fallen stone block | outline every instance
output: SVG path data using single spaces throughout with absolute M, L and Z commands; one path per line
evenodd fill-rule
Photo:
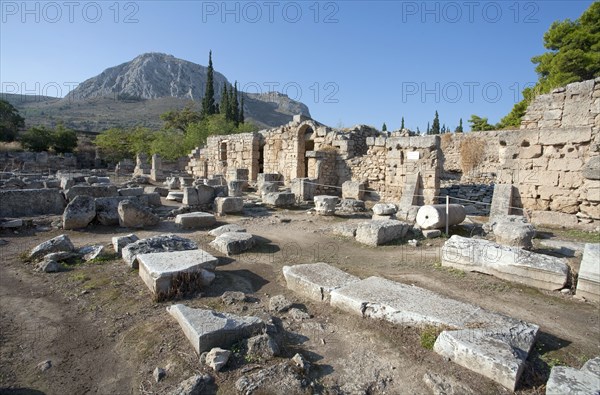
M 198 249 L 198 245 L 192 240 L 171 234 L 166 234 L 139 240 L 133 243 L 129 244 L 122 248 L 122 257 L 128 266 L 135 269 L 138 265 L 136 257 L 138 254 L 142 254 L 177 251 L 192 250 Z
M 215 195 L 215 188 L 207 185 L 197 185 L 196 188 L 198 195 L 198 204 L 201 205 L 206 205 L 212 203 L 214 199 Z
M 495 184 L 489 216 L 491 221 L 498 216 L 505 216 L 510 214 L 512 209 L 511 209 L 514 191 L 515 187 L 511 184 Z
M 371 219 L 372 221 L 391 220 L 395 220 L 396 218 L 395 214 L 385 215 L 372 214 Z
M 306 375 L 304 371 L 300 369 L 294 361 L 288 359 L 288 361 L 270 366 L 265 368 L 242 375 L 235 383 L 235 389 L 237 394 L 283 394 L 282 389 L 285 389 L 285 394 L 306 394 L 313 393 L 308 385 L 310 380 Z
M 211 367 L 216 372 L 221 370 L 227 363 L 231 354 L 231 351 L 220 348 L 213 348 L 207 353 L 205 361 L 207 365 Z
M 345 225 L 340 225 L 333 228 L 332 231 L 333 234 L 345 237 L 355 238 L 356 232 L 358 226 L 356 225 L 351 225 L 343 224 Z
M 436 238 L 441 236 L 441 230 L 437 229 L 433 229 L 431 230 L 423 230 L 422 233 L 425 238 L 428 239 Z
M 166 300 L 180 293 L 184 293 L 201 289 L 208 279 L 208 284 L 215 276 L 211 273 L 205 273 L 209 270 L 214 270 L 219 260 L 201 249 L 196 250 L 141 254 L 137 254 L 137 260 L 139 264 L 139 275 L 158 300 Z
M 168 194 L 168 189 L 166 188 L 154 186 L 148 186 L 144 187 L 144 193 L 148 194 L 151 193 L 157 193 L 162 197 L 166 197 Z
M 118 207 L 120 202 L 126 200 L 135 200 L 141 203 L 145 202 L 139 199 L 142 197 L 131 197 L 118 196 L 114 197 L 97 198 L 95 199 L 96 211 L 96 218 L 98 222 L 102 225 L 108 226 L 112 226 L 119 225 L 119 218 Z
M 586 297 L 584 298 L 596 301 L 600 301 L 600 244 L 596 243 L 595 244 L 589 243 L 585 245 L 585 247 L 580 267 L 577 284 L 576 295 Z
M 303 264 L 283 267 L 283 274 L 287 284 L 287 288 L 303 296 L 319 302 L 329 302 L 331 291 L 361 280 L 359 278 L 349 274 L 326 263 L 320 262 L 312 264 Z
M 535 341 L 539 327 L 534 325 L 499 314 L 484 310 L 479 307 L 447 298 L 428 290 L 410 285 L 403 284 L 377 277 L 371 277 L 331 291 L 331 305 L 359 316 L 385 320 L 393 324 L 405 326 L 435 326 L 449 328 L 441 332 L 434 345 L 434 351 L 460 365 L 489 378 L 513 391 L 524 368 L 526 359 Z
M 11 218 L 40 215 L 62 214 L 67 203 L 64 198 L 60 190 L 54 189 L 22 189 L 20 190 L 0 190 L 0 217 L 13 217 Z
M 364 222 L 358 225 L 356 233 L 356 241 L 371 246 L 376 246 L 388 243 L 392 241 L 402 239 L 406 234 L 411 226 L 408 224 L 400 221 L 392 220 L 377 220 L 375 221 Z
M 290 184 L 290 188 L 291 192 L 295 195 L 296 201 L 301 204 L 306 201 L 312 201 L 315 195 L 316 187 L 318 180 L 309 178 L 296 178 L 291 180 Z M 278 191 L 276 189 L 274 192 Z M 262 186 L 266 185 L 266 183 Z
M 263 182 L 258 188 L 258 192 L 260 196 L 261 196 L 268 193 L 277 192 L 279 189 L 279 183 L 275 182 Z
M 97 185 L 93 186 L 83 185 L 75 185 L 69 189 L 65 193 L 65 197 L 69 202 L 77 196 L 90 196 L 95 198 L 104 197 L 113 197 L 119 195 L 117 187 L 113 185 Z
M 167 177 L 165 183 L 164 181 L 165 187 L 166 185 L 169 190 L 176 190 L 180 188 L 180 182 L 179 177 Z
M 496 216 L 495 221 L 492 225 L 492 229 L 497 243 L 510 246 L 519 247 L 528 249 L 532 248 L 532 240 L 536 234 L 535 228 L 532 224 L 528 223 L 524 217 L 509 215 L 511 216 Z
M 160 218 L 156 214 L 152 213 L 149 209 L 132 200 L 126 200 L 119 202 L 118 208 L 119 220 L 119 226 L 124 227 L 132 227 L 139 228 L 147 226 L 155 226 L 160 222 Z
M 199 205 L 198 190 L 194 187 L 184 187 L 183 190 L 183 194 L 182 203 L 185 205 L 191 206 L 195 206 Z
M 22 227 L 24 223 L 22 219 L 0 219 L 0 228 L 3 229 L 14 229 Z
M 215 237 L 219 236 L 224 233 L 233 232 L 246 232 L 246 228 L 240 226 L 236 224 L 227 224 L 222 226 L 221 226 L 212 230 L 208 232 L 209 235 Z
M 293 193 L 285 192 L 273 192 L 262 195 L 262 199 L 264 203 L 276 207 L 290 207 L 295 205 L 296 201 L 295 195 Z
M 181 327 L 185 335 L 191 343 L 197 353 L 200 354 L 213 348 L 218 347 L 227 348 L 232 344 L 238 341 L 261 333 L 265 325 L 263 321 L 256 317 L 242 317 L 227 313 L 221 313 L 213 310 L 197 309 L 190 308 L 181 304 L 177 304 L 167 307 L 168 313 L 175 318 Z
M 444 243 L 442 250 L 442 266 L 451 267 L 467 271 L 473 271 L 493 275 L 499 278 L 533 287 L 549 290 L 555 290 L 563 288 L 566 283 L 568 275 L 568 266 L 564 259 L 535 253 L 516 247 L 503 246 L 483 239 L 471 239 L 455 235 Z
M 131 188 L 127 188 L 119 189 L 118 192 L 120 196 L 129 196 L 127 197 L 136 196 L 140 196 L 145 193 L 144 192 L 144 188 L 140 187 L 135 187 Z
M 323 195 L 319 195 L 314 197 L 315 211 L 318 215 L 330 216 L 335 214 L 336 207 L 340 199 L 336 196 Z
M 84 228 L 92 222 L 96 216 L 96 209 L 95 198 L 88 196 L 76 196 L 65 208 L 62 218 L 62 225 L 65 230 Z
M 178 192 L 170 191 L 165 199 L 171 201 L 173 201 L 182 202 L 184 197 L 184 192 Z
M 352 199 L 342 199 L 339 204 L 340 206 L 340 211 L 351 213 L 359 212 L 363 212 L 366 211 L 364 201 L 360 200 Z
M 243 199 L 239 197 L 218 197 L 214 199 L 215 208 L 215 212 L 219 215 L 238 213 L 241 213 L 243 209 Z
M 179 225 L 182 229 L 194 229 L 205 228 L 210 227 L 216 224 L 216 219 L 214 215 L 209 213 L 201 212 L 191 212 L 193 213 L 178 214 L 175 219 L 175 223 Z
M 232 180 L 228 182 L 228 195 L 232 197 L 240 197 L 242 196 L 245 189 L 247 188 L 248 184 L 247 180 Z
M 261 189 L 262 185 L 266 182 L 271 182 L 277 184 L 279 184 L 282 179 L 281 175 L 277 173 L 259 173 L 257 176 L 257 186 L 259 190 Z
M 118 236 L 112 237 L 112 242 L 114 250 L 116 253 L 121 254 L 123 247 L 124 247 L 130 244 L 139 240 L 139 238 L 134 234 L 128 234 L 130 235 L 122 236 Z
M 546 395 L 562 395 L 566 394 L 573 395 L 583 395 L 596 394 L 600 393 L 600 356 L 587 361 L 581 369 L 581 370 L 565 366 L 556 366 L 552 368 L 550 374 L 546 387 Z
M 395 205 L 390 203 L 378 203 L 373 206 L 372 210 L 374 214 L 379 215 L 392 215 L 396 213 L 397 209 Z
M 400 206 L 395 216 L 396 219 L 406 222 L 410 224 L 416 224 L 416 217 L 420 206 L 413 205 L 411 206 Z
M 364 200 L 365 186 L 364 182 L 358 181 L 345 181 L 342 185 L 342 198 L 347 199 Z
M 82 256 L 83 260 L 87 262 L 92 260 L 106 255 L 106 250 L 104 245 L 92 245 L 90 246 L 85 246 L 79 249 L 77 253 Z
M 63 234 L 40 244 L 32 249 L 29 254 L 29 259 L 36 260 L 47 255 L 51 253 L 60 252 L 70 252 L 74 251 L 74 247 L 67 234 Z
M 239 254 L 252 248 L 255 244 L 255 239 L 250 233 L 240 232 L 228 232 L 220 235 L 209 244 L 216 250 L 227 255 L 232 255 Z
M 146 193 L 137 197 L 139 202 L 145 205 L 157 207 L 162 205 L 161 199 L 159 194 L 155 192 L 156 193 Z

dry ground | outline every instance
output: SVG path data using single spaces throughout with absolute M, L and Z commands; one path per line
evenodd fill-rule
M 543 394 L 550 367 L 559 364 L 580 367 L 588 358 L 600 355 L 599 306 L 558 292 L 547 292 L 513 284 L 486 275 L 449 270 L 440 266 L 439 250 L 445 239 L 423 241 L 424 246 L 416 248 L 401 244 L 372 248 L 332 235 L 330 227 L 359 218 L 315 217 L 302 210 L 262 212 L 261 217 L 227 216 L 221 222 L 241 224 L 260 238 L 260 244 L 250 252 L 232 259 L 223 258 L 214 283 L 200 295 L 181 302 L 194 307 L 205 307 L 268 319 L 268 297 L 283 293 L 311 315 L 311 319 L 296 321 L 286 314 L 276 314 L 285 329 L 285 358 L 300 352 L 313 363 L 314 391 L 322 393 L 430 394 L 421 377 L 427 372 L 439 373 L 468 385 L 478 394 L 503 394 L 511 392 L 495 383 L 443 359 L 420 343 L 427 343 L 429 333 L 418 328 L 395 328 L 383 323 L 360 319 L 301 298 L 286 289 L 281 269 L 285 265 L 324 261 L 361 277 L 376 275 L 426 288 L 448 296 L 540 325 L 541 333 L 516 392 L 523 394 Z M 95 243 L 110 244 L 111 236 L 132 232 L 128 229 L 92 226 L 83 231 L 61 231 L 41 226 L 17 234 L 5 231 L 0 236 L 9 243 L 0 247 L 0 394 L 162 394 L 197 371 L 209 372 L 215 377 L 215 393 L 232 394 L 235 381 L 244 373 L 272 363 L 244 359 L 243 354 L 234 356 L 228 367 L 216 374 L 199 363 L 198 358 L 177 324 L 165 311 L 170 302 L 155 303 L 136 272 L 129 269 L 117 258 L 102 262 L 73 265 L 60 273 L 50 274 L 39 273 L 22 260 L 22 254 L 36 245 L 61 233 L 68 233 L 76 247 Z M 179 231 L 170 220 L 155 228 L 134 232 L 140 237 L 172 232 L 191 238 L 211 253 L 207 231 Z M 227 306 L 221 304 L 220 295 L 228 289 L 249 293 L 250 302 Z M 158 384 L 152 379 L 152 371 L 157 365 L 167 370 L 167 377 Z M 52 367 L 43 371 L 36 365 L 45 360 L 52 361 Z M 570 264 L 577 271 L 580 258 L 570 258 Z M 42 226 L 57 218 L 47 218 L 35 221 Z M 562 237 L 577 238 L 582 235 L 562 233 Z M 458 227 L 452 232 L 466 232 Z

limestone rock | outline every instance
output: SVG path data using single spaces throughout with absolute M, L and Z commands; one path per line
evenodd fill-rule
M 364 201 L 360 200 L 352 199 L 342 199 L 340 202 L 340 210 L 344 212 L 354 213 L 357 212 L 362 212 L 366 211 Z
M 82 255 L 84 261 L 89 261 L 102 256 L 106 255 L 106 250 L 104 245 L 90 245 L 92 246 L 87 246 L 83 247 L 78 250 L 78 254 Z
M 388 243 L 392 241 L 402 239 L 406 234 L 411 226 L 404 222 L 393 220 L 378 220 L 374 221 L 364 222 L 358 226 L 356 233 L 356 241 L 371 246 L 376 246 Z
M 220 235 L 209 244 L 216 250 L 227 255 L 239 254 L 252 248 L 255 244 L 255 240 L 252 234 L 242 232 L 228 232 Z
M 374 214 L 379 215 L 392 215 L 396 213 L 397 209 L 395 205 L 390 203 L 378 203 L 373 206 L 372 210 Z
M 60 191 L 56 189 L 26 189 L 22 190 L 0 190 L 0 217 L 10 217 L 14 218 L 26 216 L 58 214 L 62 214 L 66 205 L 65 199 Z
M 29 259 L 36 260 L 48 254 L 56 252 L 74 252 L 74 247 L 67 234 L 63 234 L 38 245 L 31 250 L 29 254 Z
M 332 229 L 332 233 L 336 235 L 353 238 L 355 237 L 358 225 L 352 225 L 345 224 L 336 226 Z
M 193 241 L 176 235 L 166 234 L 139 240 L 129 244 L 122 248 L 122 257 L 128 266 L 135 269 L 139 266 L 135 257 L 139 254 L 145 254 L 159 252 L 194 250 L 198 249 L 198 245 Z
M 199 185 L 195 187 L 198 195 L 198 204 L 201 205 L 206 205 L 212 203 L 214 199 L 215 195 L 215 188 L 212 187 L 207 185 Z
M 207 228 L 212 226 L 216 223 L 216 219 L 214 215 L 209 213 L 201 212 L 191 212 L 193 213 L 178 214 L 175 219 L 175 223 L 179 225 L 182 229 L 194 229 Z
M 277 295 L 272 297 L 271 297 L 269 301 L 269 310 L 271 311 L 280 313 L 288 310 L 292 307 L 293 303 L 287 299 L 284 295 Z
M 219 215 L 229 214 L 236 213 L 241 213 L 243 209 L 243 199 L 239 197 L 218 197 L 214 199 L 215 208 L 215 212 Z
M 111 197 L 118 196 L 118 190 L 116 186 L 112 185 L 96 185 L 92 186 L 80 185 L 75 185 L 65 192 L 65 196 L 69 202 L 77 196 L 88 196 L 96 198 L 103 197 Z
M 61 266 L 57 261 L 53 260 L 44 259 L 43 261 L 39 262 L 36 266 L 36 270 L 41 272 L 50 273 L 58 272 L 61 270 Z
M 319 302 L 329 302 L 330 294 L 333 290 L 337 289 L 351 283 L 360 281 L 360 279 L 326 263 L 320 262 L 313 264 L 303 264 L 292 266 L 283 266 L 283 274 L 287 284 L 287 288 L 303 296 Z
M 237 392 L 244 395 L 263 394 L 280 394 L 284 393 L 288 395 L 307 395 L 313 393 L 305 386 L 308 382 L 304 376 L 297 368 L 293 362 L 285 362 L 280 364 L 274 365 L 254 373 L 242 376 L 236 381 L 235 386 Z
M 140 187 L 130 187 L 132 188 L 127 188 L 119 189 L 118 192 L 120 196 L 129 196 L 127 197 L 136 196 L 140 196 L 145 193 L 144 192 L 144 188 Z
M 276 207 L 290 207 L 296 204 L 296 198 L 293 193 L 285 192 L 272 192 L 266 194 L 262 196 L 262 199 L 265 204 L 270 205 Z
M 364 196 L 365 184 L 360 181 L 345 181 L 342 185 L 342 197 L 345 199 L 350 199 L 363 200 Z
M 165 199 L 171 201 L 173 201 L 182 202 L 184 197 L 184 192 L 178 192 L 170 191 Z
M 228 347 L 235 342 L 261 332 L 265 325 L 263 321 L 256 317 L 242 317 L 227 313 L 223 313 L 210 310 L 189 308 L 181 304 L 176 304 L 166 308 L 169 314 L 174 317 L 181 327 L 185 335 L 199 355 L 204 352 L 216 347 Z
M 182 204 L 190 206 L 195 206 L 199 205 L 199 201 L 198 192 L 196 188 L 192 187 L 184 187 L 183 190 Z
M 276 341 L 273 337 L 267 334 L 261 334 L 247 339 L 247 352 L 249 355 L 257 357 L 263 360 L 268 360 L 274 357 L 279 355 L 280 351 L 279 346 Z
M 536 234 L 535 228 L 532 224 L 520 222 L 502 221 L 496 224 L 493 229 L 496 241 L 499 244 L 528 249 L 532 249 L 532 240 Z
M 581 370 L 564 366 L 556 366 L 552 368 L 546 387 L 546 395 L 561 395 L 565 394 L 578 395 L 583 395 L 596 394 L 600 393 L 600 356 L 586 362 Z
M 600 301 L 600 243 L 587 243 L 585 247 L 580 267 L 577 285 L 576 295 L 582 296 L 588 299 L 596 301 Z
M 246 300 L 246 296 L 243 292 L 235 291 L 225 291 L 221 297 L 222 302 L 226 305 L 232 305 L 238 303 L 244 302 Z
M 153 377 L 157 383 L 161 381 L 166 375 L 166 371 L 163 369 L 159 367 L 157 367 L 153 372 Z
M 547 211 L 533 211 L 531 217 L 531 222 L 535 225 L 544 225 L 552 227 L 573 227 L 577 226 L 578 221 L 576 216 L 574 215 L 557 212 Z
M 461 383 L 450 377 L 449 377 L 429 372 L 423 376 L 423 381 L 430 389 L 434 395 L 476 395 L 476 393 L 469 387 Z
M 212 348 L 206 356 L 206 364 L 210 366 L 214 371 L 220 371 L 227 363 L 231 354 L 231 351 L 220 348 Z
M 507 280 L 533 287 L 549 290 L 557 290 L 563 288 L 566 283 L 569 270 L 567 264 L 564 259 L 531 252 L 517 247 L 503 246 L 486 240 L 465 238 L 454 234 L 444 245 L 442 249 L 442 266 L 453 267 L 461 270 L 474 271 L 492 275 Z
M 96 217 L 96 211 L 95 198 L 88 196 L 76 196 L 66 207 L 62 217 L 63 227 L 66 230 L 84 228 Z
M 209 375 L 195 375 L 180 383 L 175 389 L 168 393 L 168 395 L 203 395 L 207 389 L 208 386 L 213 382 L 213 378 Z
M 122 227 L 134 227 L 139 228 L 147 226 L 155 226 L 160 222 L 160 218 L 149 210 L 149 209 L 132 200 L 125 200 L 120 202 L 118 208 L 119 220 L 119 225 Z
M 221 226 L 212 230 L 208 232 L 209 235 L 215 237 L 219 236 L 224 233 L 233 232 L 246 232 L 246 228 L 239 226 L 241 225 L 233 224 L 228 224 Z
M 122 236 L 115 236 L 112 238 L 112 242 L 114 250 L 117 254 L 121 254 L 123 247 L 124 247 L 134 242 L 139 240 L 139 238 L 134 234 L 128 234 L 130 235 Z
M 588 160 L 583 169 L 582 174 L 584 178 L 592 180 L 600 180 L 600 156 L 594 156 Z
M 314 197 L 315 210 L 317 214 L 322 215 L 334 215 L 335 213 L 336 206 L 339 202 L 339 198 L 337 196 L 319 195 Z

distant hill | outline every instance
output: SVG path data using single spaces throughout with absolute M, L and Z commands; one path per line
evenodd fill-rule
M 149 53 L 138 56 L 131 61 L 105 70 L 100 74 L 81 83 L 64 98 L 0 94 L 2 98 L 12 103 L 25 118 L 27 125 L 53 125 L 60 121 L 64 122 L 68 127 L 78 130 L 97 132 L 116 126 L 125 127 L 139 125 L 155 128 L 161 127 L 160 114 L 170 110 L 179 109 L 191 103 L 198 109 L 205 90 L 207 67 L 167 55 L 158 53 Z M 247 119 L 262 127 L 272 127 L 287 123 L 297 114 L 310 115 L 308 107 L 302 103 L 292 100 L 287 96 L 276 92 L 260 94 L 244 93 L 244 111 Z M 217 103 L 220 99 L 220 94 L 223 84 L 232 85 L 225 76 L 215 70 L 214 81 Z

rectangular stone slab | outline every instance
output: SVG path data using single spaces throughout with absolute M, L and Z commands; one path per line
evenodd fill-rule
M 216 219 L 214 215 L 209 213 L 203 212 L 191 212 L 193 213 L 178 214 L 175 219 L 175 223 L 185 229 L 192 229 L 205 228 L 210 227 L 216 224 Z
M 492 275 L 502 279 L 546 290 L 555 290 L 563 288 L 566 283 L 568 275 L 568 266 L 564 259 L 531 252 L 518 247 L 508 247 L 485 240 L 465 238 L 454 234 L 444 245 L 442 249 L 442 266 L 452 267 L 462 270 L 479 272 Z
M 600 243 L 587 243 L 585 246 L 579 272 L 576 294 L 591 300 L 600 301 Z
M 477 306 L 454 300 L 425 289 L 392 281 L 377 277 L 371 277 L 331 291 L 331 305 L 359 316 L 385 320 L 397 325 L 420 326 L 434 325 L 445 329 L 434 343 L 434 351 L 467 368 L 485 376 L 513 390 L 519 379 L 529 352 L 534 343 L 539 329 L 537 325 L 531 324 L 502 315 L 484 310 Z
M 193 309 L 181 304 L 177 304 L 167 307 L 167 312 L 174 317 L 181 327 L 184 333 L 198 354 L 210 350 L 215 347 L 227 348 L 232 344 L 240 340 L 262 332 L 265 323 L 259 318 L 250 316 L 246 317 L 237 316 L 232 314 L 217 312 L 212 310 L 198 309 Z
M 199 273 L 204 269 L 213 270 L 218 263 L 218 259 L 201 249 L 194 250 L 143 254 L 137 255 L 137 260 L 139 264 L 139 274 L 143 281 L 154 294 L 166 293 L 170 290 L 172 280 L 176 275 L 184 273 Z
M 341 270 L 322 262 L 311 264 L 303 264 L 292 266 L 283 266 L 283 273 L 289 289 L 297 293 L 319 302 L 323 301 L 328 303 L 331 291 L 351 283 L 360 281 L 360 279 Z
M 490 211 L 490 218 L 500 215 L 507 215 L 511 213 L 512 200 L 514 188 L 512 184 L 495 184 L 494 189 Z

